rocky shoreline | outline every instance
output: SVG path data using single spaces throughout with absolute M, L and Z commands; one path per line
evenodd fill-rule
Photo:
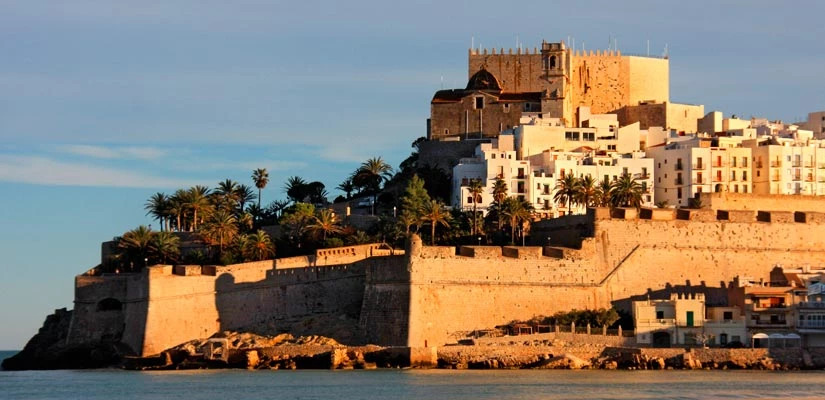
M 71 313 L 59 309 L 20 354 L 3 361 L 3 370 L 41 369 L 73 369 L 113 367 L 134 370 L 222 369 L 226 368 L 268 370 L 323 369 L 427 368 L 456 369 L 565 369 L 644 370 L 793 370 L 825 368 L 825 349 L 765 349 L 675 348 L 659 349 L 612 346 L 608 344 L 568 341 L 537 335 L 532 338 L 523 336 L 467 341 L 463 344 L 424 348 L 343 345 L 332 339 L 321 336 L 294 337 L 289 334 L 262 336 L 249 333 L 223 332 L 206 339 L 196 339 L 171 348 L 154 357 L 132 357 L 116 343 L 101 343 L 70 347 L 62 347 L 59 332 Z

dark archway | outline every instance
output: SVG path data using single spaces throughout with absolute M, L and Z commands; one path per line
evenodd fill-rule
M 122 302 L 116 299 L 112 298 L 105 298 L 97 303 L 97 311 L 121 311 L 123 307 Z
M 671 335 L 667 332 L 654 332 L 652 335 L 652 343 L 653 347 L 660 348 L 669 348 L 671 345 Z

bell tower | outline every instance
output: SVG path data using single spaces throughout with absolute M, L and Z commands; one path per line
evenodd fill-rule
M 549 43 L 544 41 L 541 48 L 542 70 L 541 80 L 543 84 L 542 109 L 544 116 L 554 118 L 565 118 L 565 101 L 569 98 L 568 93 L 567 77 L 570 63 L 568 50 L 563 42 L 555 43 Z

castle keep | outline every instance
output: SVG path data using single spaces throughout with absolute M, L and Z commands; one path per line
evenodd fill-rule
M 194 338 L 207 337 L 221 330 L 270 331 L 315 319 L 352 319 L 354 332 L 340 332 L 380 345 L 431 346 L 452 343 L 466 332 L 571 309 L 589 309 L 613 306 L 629 312 L 633 299 L 668 298 L 672 293 L 689 291 L 705 293 L 709 303 L 723 299 L 726 288 L 738 275 L 769 282 L 774 267 L 825 264 L 825 215 L 816 212 L 756 211 L 760 202 L 750 199 L 747 207 L 736 207 L 743 199 L 736 196 L 726 199 L 709 199 L 708 203 L 729 206 L 730 210 L 716 209 L 691 210 L 645 209 L 637 215 L 635 209 L 590 209 L 587 214 L 536 222 L 532 236 L 535 247 L 464 246 L 459 248 L 424 246 L 414 237 L 404 254 L 372 245 L 320 250 L 315 255 L 227 266 L 153 266 L 138 274 L 82 274 L 76 278 L 75 308 L 68 339 L 69 344 L 109 340 L 124 342 L 138 354 L 149 355 Z M 790 204 L 782 199 L 768 199 L 764 206 Z M 314 333 L 331 335 L 320 327 Z M 822 203 L 806 205 L 822 210 Z
M 596 114 L 618 112 L 624 108 L 650 104 L 661 104 L 669 102 L 669 60 L 665 58 L 623 55 L 618 51 L 574 51 L 564 44 L 543 42 L 540 49 L 470 49 L 468 67 L 469 82 L 465 90 L 443 90 L 436 93 L 431 104 L 431 116 L 428 139 L 495 137 L 502 129 L 509 129 L 516 125 L 522 112 L 540 114 L 546 118 L 561 118 L 565 126 L 571 126 L 577 119 L 578 107 L 589 107 L 591 112 Z M 633 110 L 620 113 L 630 119 L 657 119 L 643 111 Z M 629 120 L 622 125 L 634 122 Z

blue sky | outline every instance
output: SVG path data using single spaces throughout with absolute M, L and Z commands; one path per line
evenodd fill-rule
M 280 186 L 290 174 L 324 182 L 331 189 L 368 157 L 381 155 L 395 166 L 410 152 L 410 142 L 424 134 L 430 99 L 443 80 L 445 87 L 463 87 L 467 77 L 466 57 L 471 41 L 486 47 L 538 46 L 543 38 L 553 42 L 575 36 L 577 46 L 603 50 L 612 36 L 624 52 L 644 53 L 649 39 L 652 53 L 660 54 L 667 43 L 671 57 L 671 101 L 700 104 L 730 114 L 796 120 L 815 110 L 825 109 L 825 23 L 825 3 L 795 0 L 792 7 L 776 1 L 694 1 L 688 6 L 668 1 L 592 2 L 411 1 L 404 3 L 381 1 L 335 2 L 309 1 L 74 1 L 0 0 L 0 322 L 0 349 L 20 349 L 53 308 L 71 307 L 73 276 L 97 264 L 100 243 L 136 226 L 150 223 L 141 206 L 150 194 L 193 184 L 212 184 L 228 177 L 248 184 L 252 168 L 268 167 L 273 182 L 264 192 L 264 202 L 285 197 Z

